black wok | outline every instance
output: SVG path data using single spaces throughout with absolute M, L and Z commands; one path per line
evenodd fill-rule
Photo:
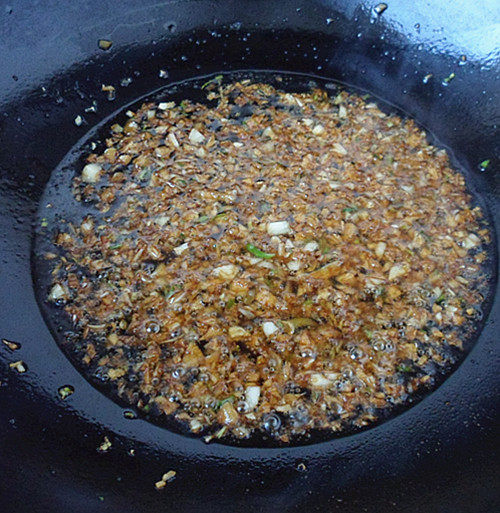
M 21 343 L 19 351 L 0 344 L 0 510 L 6 512 L 292 511 L 399 512 L 488 512 L 500 509 L 498 450 L 500 352 L 499 348 L 500 298 L 497 293 L 485 311 L 481 333 L 465 360 L 440 387 L 405 412 L 369 430 L 334 440 L 287 448 L 253 448 L 204 443 L 141 420 L 125 419 L 122 407 L 89 384 L 57 346 L 35 299 L 31 262 L 34 215 L 51 172 L 87 130 L 119 108 L 160 87 L 183 79 L 223 71 L 249 69 L 289 71 L 343 81 L 391 102 L 417 120 L 449 148 L 487 212 L 497 239 L 500 225 L 499 121 L 500 113 L 498 2 L 395 0 L 374 10 L 377 2 L 320 0 L 178 1 L 65 2 L 13 0 L 0 6 L 0 337 Z M 160 493 L 153 484 L 171 468 L 178 474 Z M 59 386 L 74 385 L 75 393 L 63 401 L 58 394 Z M 101 84 L 115 85 L 117 98 L 110 102 Z M 19 359 L 29 368 L 22 375 L 8 365 Z M 98 47 L 99 38 L 113 41 L 107 52 Z M 96 450 L 107 436 L 112 445 L 106 452 Z M 74 121 L 80 114 L 85 119 L 80 127 Z M 96 112 L 86 111 L 96 100 Z

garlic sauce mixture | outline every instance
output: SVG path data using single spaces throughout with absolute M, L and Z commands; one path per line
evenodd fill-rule
M 315 429 L 338 432 L 368 425 L 427 386 L 454 362 L 464 340 L 473 333 L 488 279 L 482 269 L 490 236 L 479 207 L 473 207 L 462 175 L 450 168 L 446 152 L 429 144 L 423 131 L 410 120 L 386 113 L 360 96 L 343 91 L 330 97 L 321 88 L 298 94 L 279 91 L 270 85 L 246 80 L 226 85 L 217 77 L 204 86 L 211 104 L 184 102 L 144 103 L 124 125 L 113 124 L 104 152 L 92 153 L 73 181 L 74 201 L 95 203 L 102 218 L 89 214 L 78 223 L 62 223 L 53 234 L 53 249 L 44 255 L 53 267 L 48 300 L 66 311 L 84 349 L 84 363 L 106 377 L 122 398 L 148 413 L 171 416 L 207 439 L 233 437 L 245 439 L 260 431 L 284 444 Z

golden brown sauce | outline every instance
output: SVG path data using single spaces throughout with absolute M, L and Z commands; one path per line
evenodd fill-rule
M 489 237 L 480 209 L 472 207 L 461 175 L 450 168 L 445 151 L 432 146 L 414 122 L 381 112 L 377 106 L 345 91 L 330 99 L 321 89 L 301 94 L 282 93 L 269 85 L 245 81 L 220 87 L 216 79 L 206 90 L 216 105 L 159 103 L 143 105 L 124 126 L 113 125 L 105 152 L 88 156 L 88 164 L 74 181 L 75 200 L 95 200 L 107 222 L 90 217 L 58 234 L 55 242 L 65 256 L 55 262 L 50 300 L 63 305 L 86 344 L 85 363 L 102 368 L 121 396 L 145 410 L 152 408 L 186 423 L 191 431 L 220 439 L 230 434 L 243 439 L 262 429 L 283 442 L 313 429 L 340 430 L 372 423 L 380 413 L 406 401 L 411 394 L 433 383 L 435 374 L 451 361 L 450 348 L 462 349 L 462 340 L 473 328 L 473 319 L 483 299 L 485 277 L 480 271 Z

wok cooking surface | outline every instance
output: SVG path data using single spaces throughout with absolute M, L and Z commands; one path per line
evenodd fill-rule
M 92 387 L 72 366 L 55 343 L 36 302 L 30 258 L 36 209 L 51 173 L 91 127 L 125 105 L 162 86 L 191 77 L 239 69 L 268 69 L 303 73 L 343 81 L 369 91 L 403 109 L 452 149 L 458 161 L 469 170 L 468 182 L 484 202 L 498 238 L 499 175 L 498 171 L 498 61 L 494 29 L 486 30 L 495 14 L 493 1 L 480 8 L 468 1 L 430 11 L 426 2 L 414 2 L 410 7 L 396 0 L 378 15 L 372 3 L 324 1 L 304 2 L 219 2 L 197 1 L 153 3 L 122 2 L 118 8 L 87 1 L 65 8 L 46 2 L 34 7 L 20 1 L 0 13 L 1 108 L 0 149 L 0 337 L 21 343 L 21 348 L 13 351 L 0 344 L 0 501 L 3 511 L 264 511 L 308 509 L 322 511 L 494 511 L 499 504 L 497 453 L 499 363 L 498 328 L 500 301 L 496 295 L 479 339 L 463 363 L 437 390 L 406 412 L 377 427 L 347 437 L 300 447 L 278 448 L 247 448 L 207 444 L 141 420 L 124 419 L 123 408 Z M 178 472 L 160 493 L 154 485 L 169 469 Z M 76 392 L 63 401 L 57 389 L 70 383 Z M 28 371 L 20 374 L 8 365 L 21 359 Z M 114 85 L 117 96 L 111 102 L 101 85 Z M 111 50 L 99 50 L 98 39 L 112 40 Z M 106 436 L 111 445 L 100 452 Z M 75 117 L 82 116 L 84 124 L 76 126 Z M 491 161 L 484 171 L 479 170 L 485 160 Z

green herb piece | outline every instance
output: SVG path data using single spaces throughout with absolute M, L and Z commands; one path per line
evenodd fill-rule
M 428 242 L 431 242 L 432 240 L 432 239 L 427 233 L 422 230 L 421 229 L 420 233 L 424 239 L 425 240 Z
M 105 499 L 104 496 L 100 495 L 102 496 L 98 496 L 98 498 L 102 503 Z
M 151 177 L 153 172 L 152 168 L 148 167 L 146 168 L 144 168 L 138 175 L 138 180 L 141 181 L 145 182 L 149 181 Z
M 202 214 L 204 215 L 199 215 L 198 220 L 197 218 L 196 222 L 202 224 L 200 223 L 205 223 L 210 219 L 209 216 Z
M 368 329 L 364 329 L 364 332 L 369 340 L 373 338 L 373 331 Z
M 65 399 L 74 393 L 74 387 L 73 387 L 70 385 L 66 385 L 61 387 L 58 389 L 59 396 L 60 394 L 61 399 Z
M 143 411 L 146 413 L 149 413 L 151 409 L 151 405 L 149 404 L 148 404 L 143 407 Z
M 106 452 L 112 447 L 112 443 L 108 437 L 104 435 L 104 439 L 97 449 L 98 452 Z
M 490 159 L 485 159 L 487 160 L 482 161 L 480 164 L 481 169 L 485 170 L 490 164 Z
M 123 244 L 124 243 L 119 242 L 121 243 L 116 243 L 112 245 L 109 246 L 110 249 L 113 250 L 120 248 Z
M 129 410 L 127 410 L 123 412 L 124 417 L 127 419 L 136 419 L 137 417 L 137 416 L 134 411 Z
M 454 72 L 452 72 L 448 77 L 444 78 L 443 82 L 447 84 L 452 81 L 455 77 L 456 76 Z
M 46 218 L 44 218 L 46 217 L 42 218 L 41 223 L 41 227 L 45 227 L 44 228 L 48 226 L 48 222 Z
M 352 205 L 351 206 L 343 208 L 342 211 L 344 213 L 353 213 L 358 211 L 360 209 L 356 206 Z
M 409 373 L 413 370 L 411 366 L 401 364 L 396 367 L 396 370 L 399 372 L 405 373 Z
M 169 299 L 170 298 L 178 291 L 182 289 L 182 285 L 180 284 L 175 284 L 166 287 L 163 289 L 163 293 L 165 297 L 165 299 Z
M 217 410 L 221 408 L 224 404 L 229 402 L 233 403 L 235 399 L 234 395 L 230 395 L 230 396 L 224 399 L 217 402 L 216 408 Z
M 236 303 L 235 299 L 231 298 L 231 299 L 227 301 L 226 306 L 227 309 L 229 309 L 233 307 Z
M 265 259 L 269 259 L 273 258 L 276 254 L 268 253 L 267 253 L 257 248 L 257 247 L 250 243 L 248 243 L 245 247 L 248 252 L 259 258 Z
M 435 304 L 440 305 L 445 301 L 446 297 L 444 293 L 441 293 L 439 297 L 435 300 Z
M 304 303 L 305 306 L 309 306 L 313 304 L 313 300 L 309 298 L 305 300 Z
M 213 217 L 212 221 L 216 222 L 220 221 L 225 220 L 228 214 L 228 212 L 221 212 L 219 213 Z
M 189 102 L 186 100 L 182 100 L 179 105 L 179 106 L 182 112 L 183 111 L 184 111 L 188 105 Z
M 223 437 L 227 430 L 228 429 L 227 426 L 223 426 L 215 435 L 216 438 L 219 439 Z
M 223 75 L 217 75 L 217 76 L 204 83 L 201 87 L 202 90 L 209 86 L 209 85 L 214 84 L 220 85 L 222 81 L 223 77 Z
M 329 253 L 331 248 L 329 246 L 325 238 L 320 238 L 318 242 L 320 252 L 324 255 L 325 254 Z

